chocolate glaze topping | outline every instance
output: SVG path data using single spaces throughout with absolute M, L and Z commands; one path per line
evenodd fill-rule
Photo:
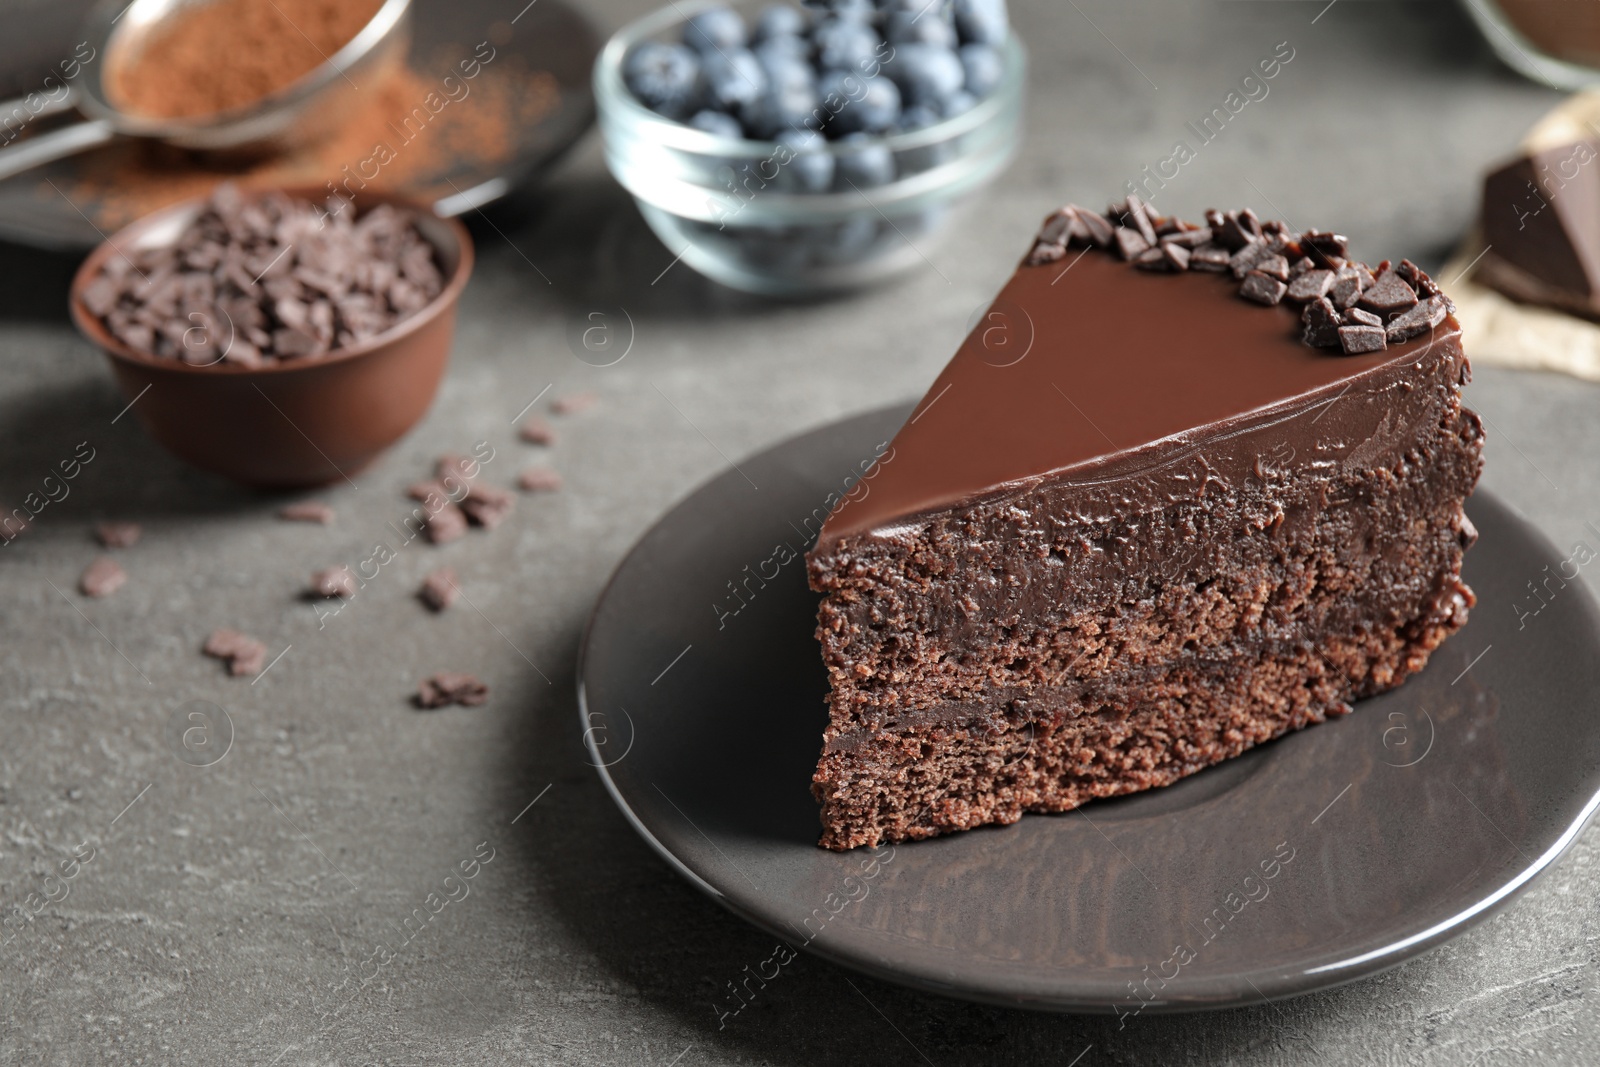
M 821 532 L 818 553 L 855 534 L 895 537 L 897 527 L 944 508 L 1005 496 L 1057 475 L 1082 483 L 1118 482 L 1108 500 L 1195 492 L 1194 475 L 1219 443 L 1293 419 L 1289 437 L 1301 454 L 1344 454 L 1385 431 L 1391 392 L 1408 388 L 1412 368 L 1443 356 L 1467 372 L 1452 306 L 1425 273 L 1408 261 L 1371 270 L 1346 258 L 1346 238 L 1323 230 L 1294 235 L 1282 223 L 1262 222 L 1251 212 L 1208 212 L 1205 227 L 1154 215 L 1135 197 L 1104 215 L 1070 206 L 1047 217 L 1035 245 L 884 454 L 867 490 L 839 503 Z

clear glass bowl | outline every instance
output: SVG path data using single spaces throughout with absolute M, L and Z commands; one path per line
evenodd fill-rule
M 718 1 L 676 2 L 623 28 L 610 39 L 595 64 L 594 87 L 607 164 L 667 248 L 700 273 L 736 289 L 772 295 L 805 296 L 859 288 L 922 266 L 957 212 L 1008 165 L 1020 142 L 1026 60 L 1014 33 L 1004 49 L 1005 71 L 1000 85 L 968 111 L 923 129 L 880 137 L 894 157 L 897 177 L 889 184 L 816 193 L 786 191 L 779 180 L 783 158 L 776 143 L 721 137 L 670 120 L 646 108 L 628 92 L 622 77 L 623 58 L 641 41 L 678 41 L 684 21 Z M 731 5 L 748 19 L 770 0 L 745 0 Z M 824 149 L 837 156 L 859 148 L 827 142 Z

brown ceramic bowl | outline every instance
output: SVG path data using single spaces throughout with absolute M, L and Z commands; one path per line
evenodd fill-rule
M 446 280 L 442 292 L 427 307 L 370 340 L 321 356 L 254 369 L 227 364 L 199 367 L 135 351 L 113 336 L 81 300 L 82 290 L 112 254 L 171 241 L 204 204 L 203 198 L 168 207 L 132 223 L 95 249 L 78 270 L 71 286 L 70 311 L 79 330 L 107 354 L 121 390 L 150 435 L 174 454 L 193 465 L 252 486 L 281 489 L 314 486 L 344 479 L 363 468 L 417 423 L 429 407 L 447 365 L 458 299 L 474 264 L 470 237 L 460 222 L 436 217 L 427 205 L 378 191 L 363 191 L 356 206 L 358 213 L 384 202 L 413 210 L 425 238 L 434 246 Z M 291 187 L 280 190 L 291 196 L 320 201 L 326 194 L 321 187 Z

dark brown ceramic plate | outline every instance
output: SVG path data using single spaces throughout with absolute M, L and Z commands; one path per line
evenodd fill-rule
M 538 176 L 575 143 L 594 121 L 590 71 L 603 38 L 590 21 L 566 0 L 541 0 L 527 5 L 489 0 L 414 0 L 409 80 L 389 85 L 375 105 L 397 128 L 386 140 L 392 155 L 378 158 L 366 141 L 344 153 L 339 141 L 322 155 L 344 158 L 354 171 L 366 167 L 390 193 L 430 202 L 446 218 L 495 201 Z M 124 140 L 0 182 L 0 238 L 45 248 L 86 249 L 151 210 L 207 193 L 229 173 L 224 165 L 169 170 L 170 151 Z M 240 169 L 238 180 L 265 185 L 307 185 L 323 180 L 327 164 L 298 159 L 279 160 L 269 174 Z M 447 141 L 423 154 L 418 146 L 442 136 L 438 124 L 407 144 L 417 130 L 403 126 L 414 108 L 426 106 L 452 122 Z M 446 88 L 439 88 L 462 60 L 491 53 L 493 57 L 463 89 L 459 77 Z M 158 161 L 167 179 L 152 178 Z M 439 89 L 430 105 L 425 96 L 428 89 Z
M 1571 844 L 1600 801 L 1600 614 L 1579 581 L 1550 583 L 1543 601 L 1530 598 L 1528 582 L 1560 572 L 1565 557 L 1494 497 L 1481 491 L 1468 505 L 1482 538 L 1467 557 L 1466 576 L 1480 598 L 1468 625 L 1435 654 L 1427 669 L 1394 692 L 1359 703 L 1353 714 L 1282 739 L 1165 789 L 916 844 L 843 854 L 822 851 L 809 784 L 825 720 L 826 681 L 813 637 L 815 605 L 800 558 L 828 493 L 837 491 L 910 412 L 907 407 L 872 412 L 785 442 L 711 481 L 666 515 L 623 561 L 594 612 L 580 660 L 579 693 L 589 755 L 633 826 L 676 869 L 711 897 L 795 947 L 925 990 L 1006 1005 L 1122 1014 L 1234 1006 L 1310 992 L 1375 973 L 1440 944 L 1503 906 Z

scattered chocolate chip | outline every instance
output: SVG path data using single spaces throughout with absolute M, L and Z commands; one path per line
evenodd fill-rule
M 102 598 L 110 595 L 122 586 L 127 580 L 127 574 L 119 564 L 109 556 L 100 556 L 91 562 L 80 577 L 79 588 L 84 595 L 95 598 Z
M 1268 255 L 1259 260 L 1254 269 L 1280 281 L 1287 282 L 1290 278 L 1288 261 L 1282 255 Z
M 529 443 L 548 446 L 554 443 L 556 439 L 556 432 L 549 422 L 541 416 L 533 415 L 526 420 L 521 427 L 519 433 L 522 440 Z
M 142 526 L 134 522 L 111 521 L 99 523 L 95 528 L 95 535 L 100 544 L 108 548 L 128 548 L 136 544 L 142 536 Z
M 1387 327 L 1386 338 L 1390 344 L 1397 344 L 1429 331 L 1442 323 L 1452 309 L 1450 301 L 1442 293 L 1430 296 L 1392 320 Z
M 540 466 L 531 466 L 524 469 L 518 476 L 518 486 L 525 491 L 554 491 L 562 488 L 563 480 L 560 474 L 551 468 Z
M 1280 302 L 1287 288 L 1285 283 L 1270 275 L 1258 270 L 1246 275 L 1239 292 L 1242 297 L 1268 306 L 1275 305 Z
M 1196 249 L 1191 256 L 1190 263 L 1191 269 L 1216 272 L 1224 272 L 1228 270 L 1231 255 L 1227 249 L 1217 244 L 1208 244 Z
M 1364 325 L 1346 325 L 1338 328 L 1338 338 L 1345 354 L 1350 355 L 1380 351 L 1386 349 L 1385 331 L 1382 326 Z
M 477 460 L 454 453 L 446 453 L 438 458 L 435 467 L 436 478 L 442 483 L 449 485 L 449 480 L 453 477 L 464 483 L 471 483 L 480 473 L 481 467 Z
M 446 502 L 442 507 L 432 510 L 424 521 L 423 528 L 426 537 L 432 544 L 444 544 L 458 539 L 467 532 L 468 520 L 461 508 L 455 504 Z
M 1392 318 L 1417 304 L 1418 298 L 1412 286 L 1393 269 L 1385 271 L 1377 278 L 1372 286 L 1364 290 L 1358 302 L 1362 308 L 1380 315 L 1385 319 Z
M 432 709 L 454 704 L 465 706 L 479 706 L 487 701 L 489 693 L 488 685 L 470 674 L 452 672 L 441 672 L 423 680 L 419 685 L 415 700 L 418 706 L 425 709 Z
M 1303 332 L 1302 336 L 1303 342 L 1314 347 L 1334 347 L 1340 344 L 1338 330 L 1340 326 L 1339 315 L 1331 302 L 1325 297 L 1318 297 L 1307 303 L 1302 313 Z
M 1332 287 L 1335 279 L 1333 272 L 1326 270 L 1310 270 L 1293 279 L 1288 288 L 1287 295 L 1289 299 L 1302 302 L 1324 297 Z
M 1118 228 L 1115 232 L 1115 239 L 1120 254 L 1124 260 L 1132 261 L 1141 253 L 1150 248 L 1150 243 L 1136 230 L 1125 226 Z
M 357 581 L 346 565 L 317 571 L 310 576 L 309 590 L 312 595 L 327 598 L 351 598 L 357 593 Z
M 1258 240 L 1239 248 L 1229 259 L 1228 267 L 1235 277 L 1241 279 L 1253 269 L 1257 263 L 1272 254 L 1264 242 Z
M 551 406 L 551 410 L 558 415 L 570 415 L 577 414 L 590 410 L 598 403 L 598 395 L 592 392 L 581 392 L 556 399 Z
M 474 485 L 460 502 L 459 507 L 471 521 L 490 529 L 498 525 L 514 508 L 516 498 L 510 491 L 487 485 Z
M 335 514 L 332 508 L 324 503 L 316 501 L 301 501 L 286 505 L 277 512 L 279 519 L 287 521 L 314 523 L 326 525 L 332 523 Z
M 451 607 L 459 595 L 458 580 L 454 569 L 448 566 L 437 569 L 426 576 L 418 593 L 419 598 L 433 611 L 442 612 Z
M 235 676 L 253 676 L 259 674 L 265 665 L 267 648 L 262 642 L 234 630 L 224 628 L 215 630 L 208 638 L 202 649 L 206 654 L 226 660 L 231 674 Z

